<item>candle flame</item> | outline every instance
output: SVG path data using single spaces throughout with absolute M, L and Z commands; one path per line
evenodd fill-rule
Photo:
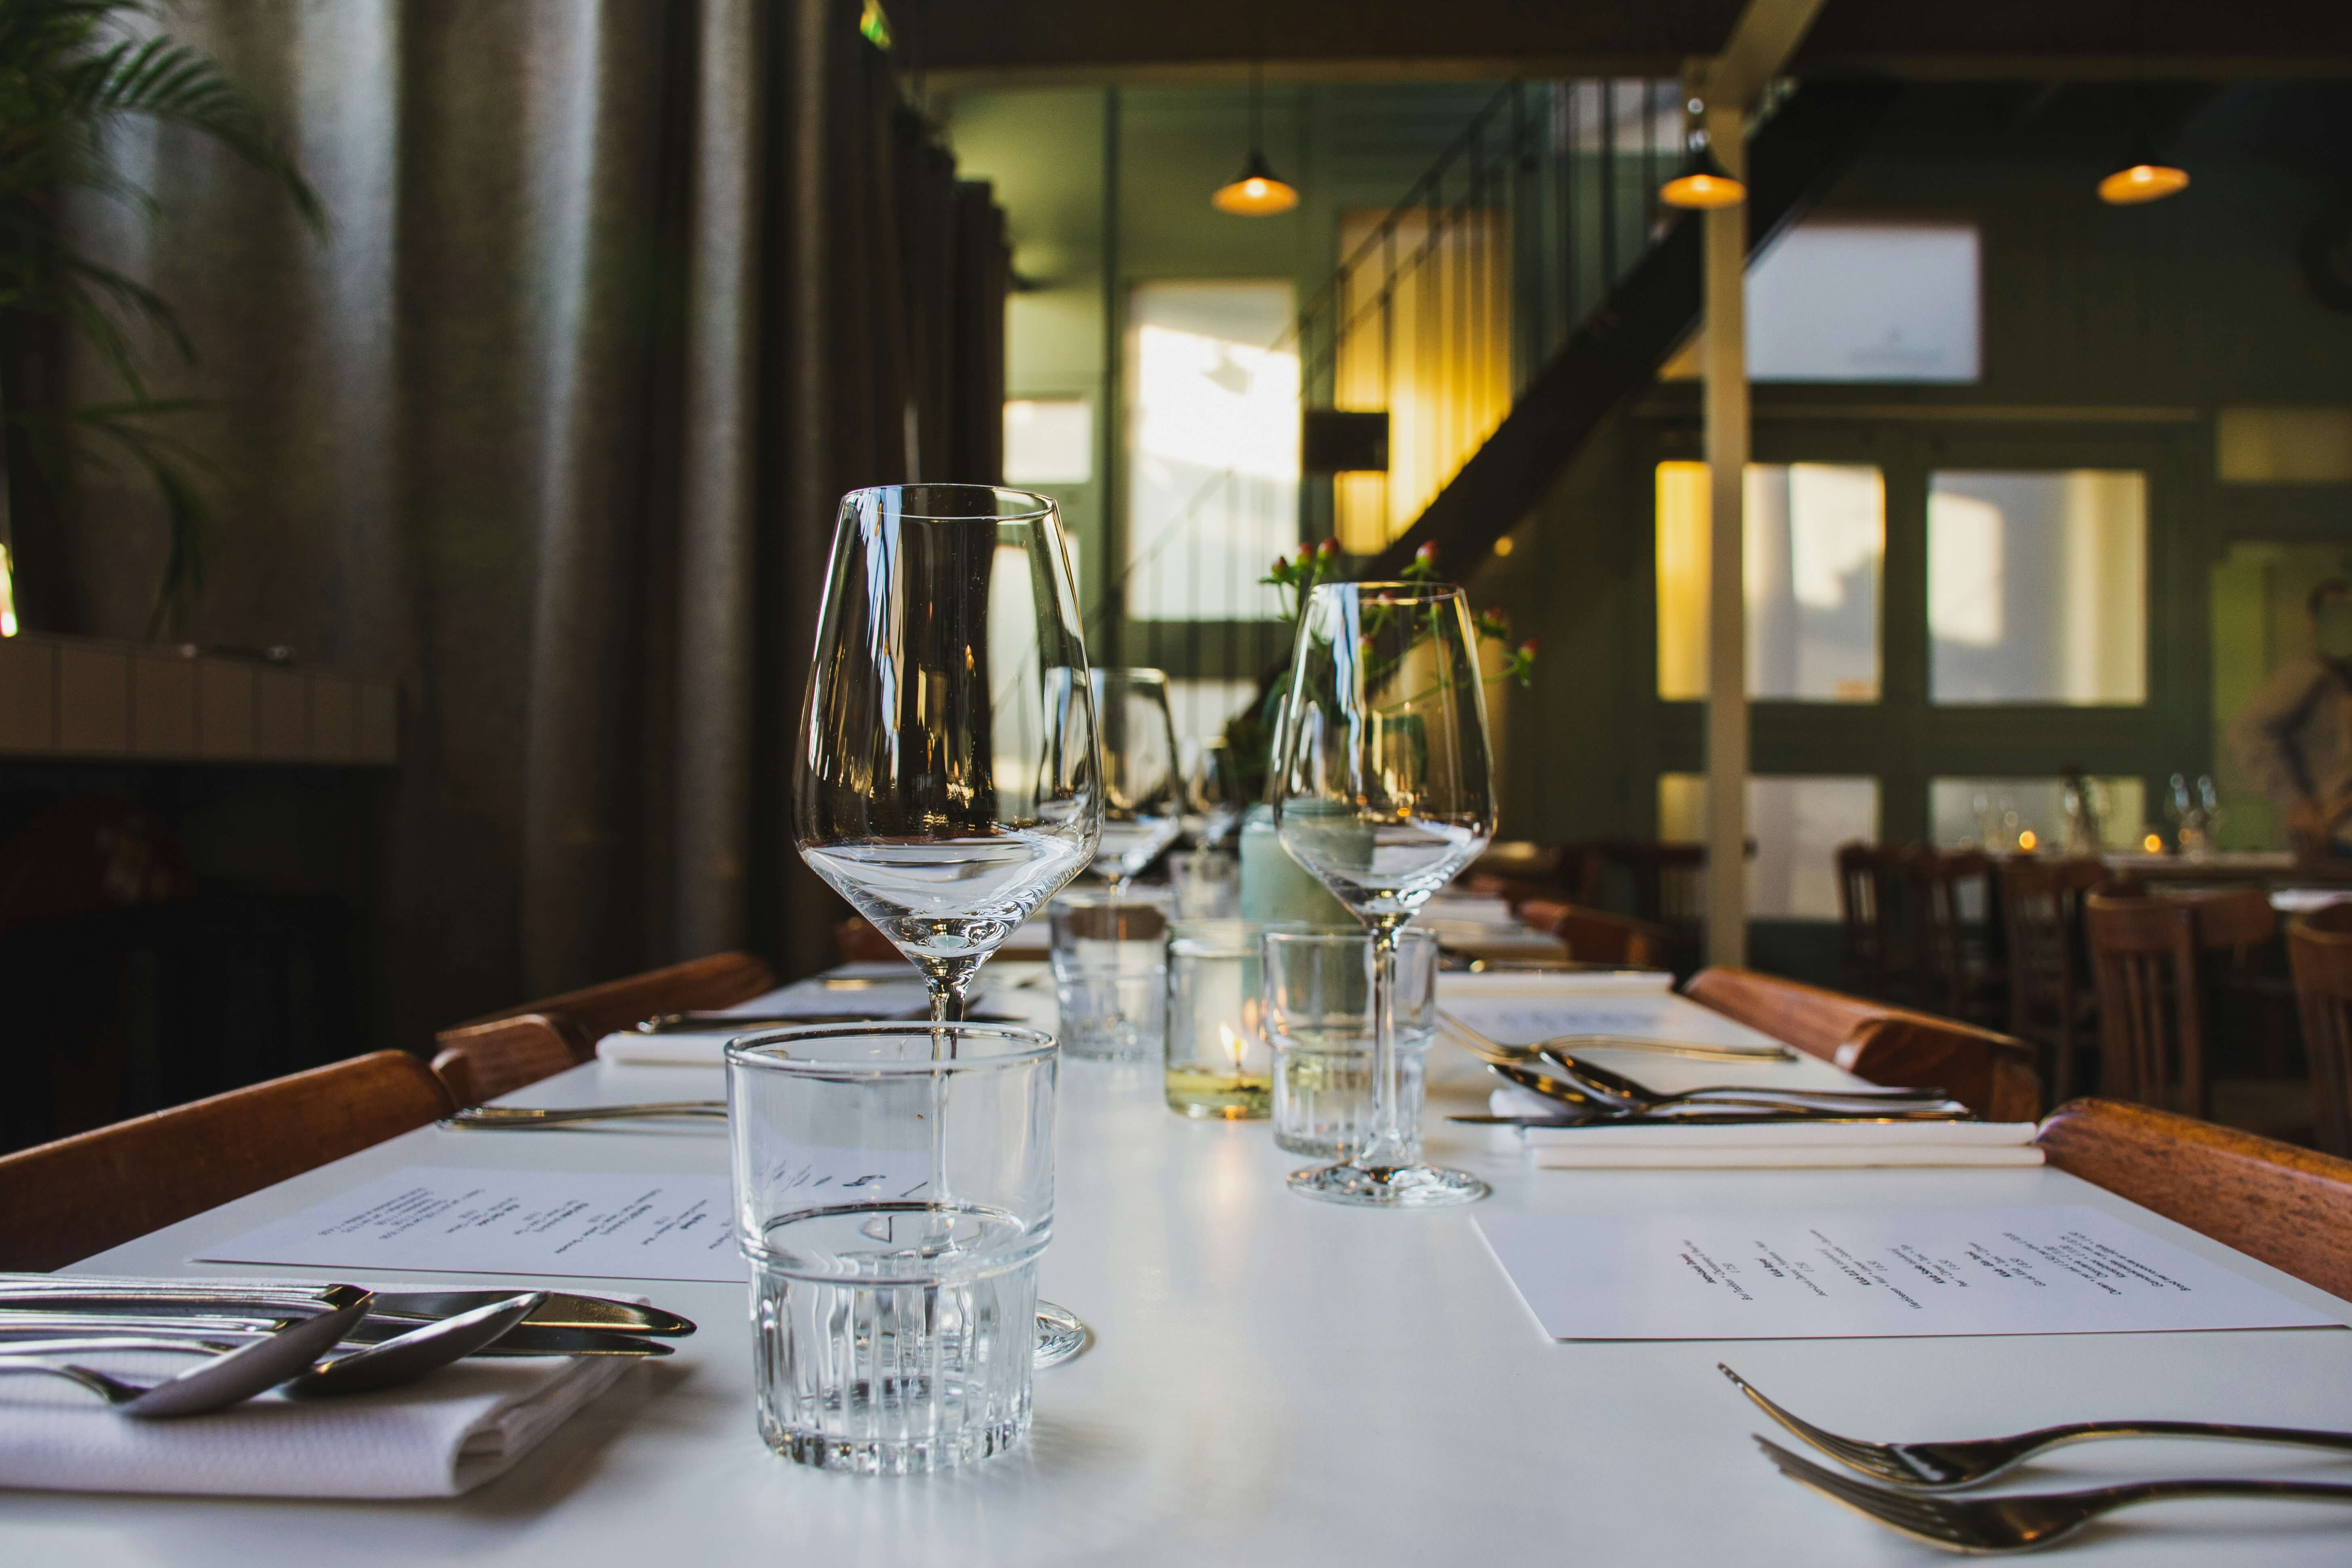
M 1218 1028 L 1221 1043 L 1231 1058 L 1236 1076 L 1241 1072 L 1245 1047 L 1244 1037 L 1227 1026 L 1219 1025 Z

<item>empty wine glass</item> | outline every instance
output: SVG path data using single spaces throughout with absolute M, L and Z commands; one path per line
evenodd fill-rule
M 1421 1163 L 1419 1127 L 1402 1125 L 1395 995 L 1399 934 L 1428 900 L 1490 842 L 1495 825 L 1491 754 L 1475 636 L 1461 590 L 1435 583 L 1327 584 L 1314 590 L 1299 625 L 1287 696 L 1276 741 L 1270 794 L 1282 845 L 1368 927 L 1373 940 L 1373 1104 L 1370 1126 L 1339 1164 L 1293 1173 L 1289 1184 L 1308 1196 L 1346 1204 L 1423 1207 L 1473 1202 L 1489 1190 L 1478 1177 Z
M 1004 939 L 1089 862 L 1101 828 L 1103 796 L 1094 706 L 1067 551 L 1054 502 L 1035 494 L 976 486 L 925 485 L 858 489 L 844 497 L 832 552 L 795 763 L 793 836 L 802 856 L 925 973 L 936 1021 L 960 1020 L 971 975 Z
M 1186 830 L 1202 849 L 1227 849 L 1247 804 L 1243 796 L 1232 752 L 1222 736 L 1202 742 L 1190 783 Z
M 1095 669 L 1092 678 L 1094 703 L 1102 738 L 1103 778 L 1102 823 L 1094 863 L 1117 895 L 1179 836 L 1182 826 L 1183 788 L 1164 672 L 1151 668 Z

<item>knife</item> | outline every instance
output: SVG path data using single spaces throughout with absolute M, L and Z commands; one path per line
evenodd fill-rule
M 142 1280 L 38 1274 L 0 1275 L 0 1313 L 20 1307 L 98 1313 L 200 1314 L 246 1308 L 324 1308 L 316 1288 L 295 1282 L 206 1280 L 202 1279 Z M 655 1307 L 562 1291 L 550 1291 L 546 1302 L 525 1321 L 532 1326 L 613 1331 L 659 1337 L 681 1337 L 696 1331 L 692 1321 Z M 377 1292 L 369 1316 L 415 1321 L 436 1320 L 510 1298 L 512 1289 Z
M 1922 1121 L 1973 1121 L 1978 1118 L 1963 1110 L 1946 1112 L 1914 1112 L 1895 1116 L 1762 1113 L 1749 1115 L 1727 1113 L 1677 1115 L 1635 1113 L 1549 1117 L 1497 1114 L 1457 1114 L 1447 1117 L 1448 1121 L 1475 1125 L 1567 1129 L 1619 1126 L 1747 1126 L 1774 1124 L 1837 1125 L 1898 1125 Z
M 0 1348 L 17 1339 L 45 1340 L 62 1336 L 147 1338 L 175 1337 L 195 1342 L 226 1339 L 257 1339 L 277 1331 L 287 1320 L 244 1314 L 170 1311 L 145 1313 L 25 1311 L 0 1314 Z M 596 1329 L 542 1327 L 525 1322 L 473 1354 L 497 1356 L 562 1355 L 619 1355 L 643 1358 L 671 1356 L 675 1347 L 656 1341 Z M 340 1342 L 363 1345 L 380 1343 L 411 1331 L 415 1323 L 366 1317 L 351 1328 Z

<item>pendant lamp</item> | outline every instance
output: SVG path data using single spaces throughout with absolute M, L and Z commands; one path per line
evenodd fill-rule
M 1244 216 L 1267 216 L 1287 212 L 1297 206 L 1300 197 L 1297 189 L 1276 174 L 1263 154 L 1261 129 L 1262 88 L 1260 61 L 1253 59 L 1250 104 L 1250 150 L 1243 170 L 1234 180 L 1217 189 L 1211 197 L 1213 207 L 1230 215 Z
M 1726 171 L 1713 152 L 1707 132 L 1695 123 L 1689 138 L 1690 155 L 1684 172 L 1660 187 L 1659 197 L 1667 205 L 1688 210 L 1702 210 L 1737 205 L 1746 201 L 1747 190 L 1743 183 Z M 1695 121 L 1704 113 L 1704 104 L 1694 99 L 1689 109 Z

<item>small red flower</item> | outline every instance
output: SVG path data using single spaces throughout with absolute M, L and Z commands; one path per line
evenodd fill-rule
M 1415 552 L 1415 558 L 1427 564 L 1435 565 L 1437 559 L 1437 548 L 1433 542 L 1426 542 Z
M 1538 639 L 1531 637 L 1521 643 L 1517 652 L 1526 657 L 1531 658 L 1538 653 Z
M 1318 553 L 1326 560 L 1335 558 L 1339 552 L 1339 547 L 1335 539 L 1327 539 L 1321 542 Z

